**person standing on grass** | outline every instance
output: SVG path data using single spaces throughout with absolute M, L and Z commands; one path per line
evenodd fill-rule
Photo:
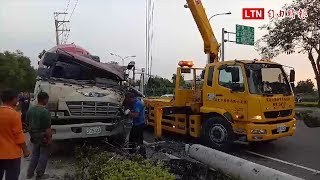
M 40 92 L 37 97 L 38 104 L 30 108 L 27 113 L 27 120 L 29 123 L 29 131 L 33 147 L 32 150 L 32 154 L 29 166 L 27 172 L 27 179 L 30 179 L 34 177 L 34 173 L 36 170 L 36 179 L 45 179 L 49 178 L 49 175 L 45 174 L 45 172 L 49 156 L 49 146 L 52 142 L 51 123 L 51 117 L 49 112 L 46 108 L 47 103 L 48 105 L 49 97 L 46 92 Z
M 15 109 L 18 102 L 18 93 L 12 90 L 7 90 L 2 92 L 1 96 L 1 100 L 4 104 L 0 106 L 0 180 L 2 180 L 4 175 L 6 180 L 19 180 L 20 170 L 21 158 L 22 152 L 25 157 L 29 157 L 30 153 L 27 148 L 21 122 L 21 114 L 16 111 Z
M 143 102 L 132 93 L 127 93 L 125 102 L 126 101 L 132 109 L 132 110 L 126 109 L 125 114 L 130 116 L 133 120 L 133 124 L 129 137 L 129 142 L 131 146 L 131 153 L 135 152 L 134 150 L 140 145 L 139 154 L 146 158 L 146 151 L 144 147 L 140 146 L 143 145 L 143 131 L 145 127 L 145 110 Z

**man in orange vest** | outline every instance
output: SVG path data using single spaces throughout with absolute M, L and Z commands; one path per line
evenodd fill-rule
M 21 118 L 21 114 L 16 111 L 15 108 L 18 101 L 18 95 L 15 91 L 9 90 L 5 90 L 1 95 L 1 99 L 3 104 L 0 108 L 0 179 L 2 180 L 5 172 L 6 180 L 19 180 L 20 170 L 21 156 L 23 151 L 24 157 L 29 157 L 30 153 L 27 148 L 25 141 L 25 137 L 22 129 Z

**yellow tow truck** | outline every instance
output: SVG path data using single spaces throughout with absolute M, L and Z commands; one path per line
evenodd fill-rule
M 293 135 L 296 128 L 296 121 L 294 117 L 294 97 L 291 84 L 295 78 L 295 72 L 292 68 L 288 77 L 282 65 L 271 61 L 253 60 L 236 60 L 219 62 L 218 57 L 219 45 L 215 37 L 202 4 L 200 0 L 187 0 L 186 8 L 189 8 L 198 27 L 204 42 L 204 51 L 208 56 L 208 62 L 205 68 L 195 68 L 192 61 L 180 61 L 176 74 L 174 96 L 172 99 L 144 99 L 147 111 L 146 120 L 148 125 L 155 126 L 156 133 L 160 137 L 163 130 L 198 138 L 206 145 L 210 147 L 222 150 L 228 150 L 234 141 L 257 142 L 267 142 L 284 137 Z M 188 74 L 193 77 L 192 85 L 187 87 L 183 85 L 181 76 Z

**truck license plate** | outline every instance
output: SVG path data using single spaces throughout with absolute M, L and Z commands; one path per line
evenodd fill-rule
M 280 126 L 277 127 L 277 132 L 280 133 L 285 132 L 287 127 L 284 125 Z
M 100 134 L 101 132 L 101 127 L 87 127 L 86 129 L 86 133 L 89 135 Z

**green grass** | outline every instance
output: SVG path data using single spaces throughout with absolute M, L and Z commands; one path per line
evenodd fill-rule
M 299 103 L 294 104 L 298 107 L 319 107 L 318 104 L 318 102 L 302 102 L 300 103 Z
M 150 160 L 146 160 L 140 157 L 134 157 L 130 159 L 119 155 L 107 152 L 102 150 L 90 148 L 86 149 L 82 148 L 78 148 L 76 151 L 76 165 L 77 179 L 100 180 L 125 180 L 129 179 L 140 180 L 154 179 L 158 180 L 174 180 L 174 175 L 169 172 L 162 162 L 154 162 Z

